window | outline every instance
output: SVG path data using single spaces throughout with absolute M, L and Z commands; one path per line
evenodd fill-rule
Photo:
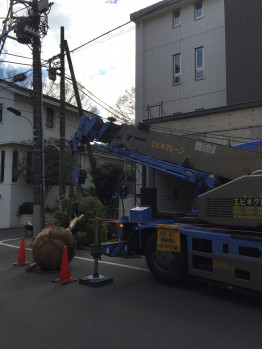
M 198 80 L 203 79 L 204 77 L 204 48 L 202 47 L 195 49 L 195 79 Z
M 175 10 L 173 14 L 173 26 L 175 27 L 180 25 L 181 24 L 180 15 L 180 9 L 176 10 Z
M 1 167 L 0 182 L 3 183 L 4 181 L 4 177 L 5 161 L 5 151 L 1 151 Z
M 198 19 L 203 17 L 203 1 L 199 1 L 195 2 L 195 10 L 194 8 L 195 19 Z
M 173 79 L 173 83 L 174 85 L 182 83 L 181 82 L 181 54 L 177 54 L 173 56 L 173 72 L 174 70 Z
M 3 115 L 3 104 L 0 103 L 0 122 L 4 121 L 3 120 L 3 117 L 2 119 Z
M 18 171 L 18 151 L 13 151 L 12 168 L 12 182 L 17 182 L 18 176 L 17 169 Z
M 54 128 L 54 113 L 53 109 L 49 108 L 47 108 L 46 126 L 46 127 L 50 128 Z
M 26 171 L 26 181 L 27 183 L 31 183 L 32 181 L 32 175 L 33 177 L 32 170 L 32 152 L 27 152 L 26 155 L 26 166 L 27 164 Z

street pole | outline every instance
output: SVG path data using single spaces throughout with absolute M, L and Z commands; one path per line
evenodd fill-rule
M 61 27 L 61 41 L 60 46 L 61 44 L 60 51 L 60 70 L 61 74 L 60 89 L 60 142 L 59 163 L 59 198 L 63 195 L 65 195 L 65 176 L 66 172 L 65 159 L 65 59 L 64 36 L 64 27 Z
M 48 28 L 47 15 L 50 11 L 53 2 L 49 4 L 49 0 L 16 0 L 18 1 L 10 0 L 10 5 L 7 16 L 3 23 L 3 34 L 0 35 L 0 54 L 4 47 L 4 42 L 10 31 L 14 30 L 16 34 L 16 41 L 22 44 L 32 45 L 33 71 L 33 89 L 32 93 L 33 115 L 33 202 L 33 215 L 34 237 L 45 227 L 45 171 L 44 160 L 43 109 L 42 80 L 41 57 L 41 37 L 44 37 L 47 33 Z M 27 16 L 15 16 L 21 9 L 17 11 L 13 11 L 13 6 L 23 4 L 27 12 Z M 22 113 L 12 110 L 17 115 Z M 9 38 L 15 39 L 13 36 Z
M 45 226 L 45 178 L 44 155 L 43 117 L 42 83 L 41 54 L 41 41 L 39 36 L 33 36 L 32 43 L 33 65 L 33 92 L 32 96 L 33 102 L 33 123 L 34 127 L 33 150 L 33 216 L 34 238 Z M 38 5 L 38 0 L 32 0 L 33 18 L 33 26 L 36 31 L 39 31 L 40 19 Z
M 67 40 L 64 41 L 66 54 L 67 55 L 67 59 L 73 84 L 74 91 L 77 103 L 79 114 L 81 117 L 83 114 L 83 110 L 80 97 L 76 80 L 75 76 L 72 62 L 68 45 Z M 91 146 L 89 141 L 87 141 L 86 146 L 86 147 L 88 154 L 91 170 L 91 174 L 92 176 L 94 172 L 96 167 L 95 160 L 93 156 L 93 154 Z

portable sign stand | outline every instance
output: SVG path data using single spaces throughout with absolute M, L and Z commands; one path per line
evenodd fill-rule
M 79 279 L 79 284 L 83 284 L 88 285 L 94 287 L 99 287 L 108 284 L 113 283 L 113 278 L 111 277 L 105 277 L 104 275 L 100 275 L 98 272 L 98 259 L 101 257 L 102 253 L 102 247 L 100 241 L 100 229 L 99 218 L 95 218 L 94 225 L 94 244 L 91 244 L 90 248 L 90 252 L 94 259 L 94 271 L 93 275 L 90 275 Z

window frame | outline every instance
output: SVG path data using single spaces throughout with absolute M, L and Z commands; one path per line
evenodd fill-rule
M 17 183 L 18 179 L 18 173 L 17 175 L 18 166 L 19 152 L 17 150 L 13 150 L 12 163 L 12 183 Z
M 204 79 L 204 48 L 202 45 L 201 47 L 195 48 L 195 79 L 196 81 Z M 202 55 L 202 64 L 200 65 L 198 65 L 198 53 L 201 49 Z M 199 72 L 200 73 L 202 73 L 202 75 L 198 77 Z
M 178 9 L 177 9 L 173 11 L 173 28 L 179 27 L 181 24 L 181 12 L 180 8 Z M 175 23 L 175 19 L 178 18 L 179 18 L 179 23 Z M 179 13 L 179 16 L 177 17 L 176 18 L 176 13 Z
M 33 155 L 31 151 L 27 151 L 26 154 L 26 167 L 27 165 L 26 172 L 26 182 L 29 183 L 30 183 L 30 178 L 32 174 L 32 169 Z
M 46 112 L 46 127 L 50 129 L 54 129 L 54 110 L 51 108 L 47 107 Z
M 4 182 L 5 172 L 5 150 L 2 150 L 1 153 L 1 166 L 0 179 L 0 183 L 3 183 Z
M 181 70 L 181 53 L 177 53 L 179 54 L 174 54 L 173 57 L 173 86 L 180 85 L 182 83 Z M 179 57 L 179 72 L 176 72 L 176 58 Z M 177 83 L 175 80 L 177 77 L 179 80 Z
M 4 122 L 3 121 L 3 103 L 0 103 L 0 123 Z
M 195 2 L 194 5 L 194 19 L 197 20 L 198 20 L 204 17 L 203 4 L 203 0 L 199 0 Z M 201 15 L 197 15 L 198 9 L 197 7 L 200 3 L 201 5 Z

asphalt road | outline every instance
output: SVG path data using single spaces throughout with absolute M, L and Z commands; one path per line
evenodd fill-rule
M 233 293 L 213 286 L 210 293 L 207 285 L 190 280 L 180 287 L 170 287 L 157 283 L 147 270 L 144 259 L 132 260 L 103 258 L 99 265 L 99 273 L 114 279 L 112 284 L 98 288 L 82 285 L 77 282 L 63 286 L 55 284 L 51 281 L 58 278 L 59 272 L 47 273 L 26 272 L 24 267 L 13 267 L 11 263 L 16 262 L 19 249 L 0 242 L 0 349 L 7 349 L 64 349 L 71 348 L 114 349 L 118 348 L 129 349 L 143 348 L 148 349 L 161 348 L 196 349 L 231 349 L 261 349 L 262 337 L 261 325 L 262 313 L 262 299 L 250 296 L 246 304 L 244 294 Z M 93 262 L 87 251 L 79 251 L 70 265 L 71 277 L 78 279 L 93 273 Z M 31 250 L 26 250 L 27 259 L 31 259 Z M 2 240 L 7 238 L 4 233 L 0 233 Z

